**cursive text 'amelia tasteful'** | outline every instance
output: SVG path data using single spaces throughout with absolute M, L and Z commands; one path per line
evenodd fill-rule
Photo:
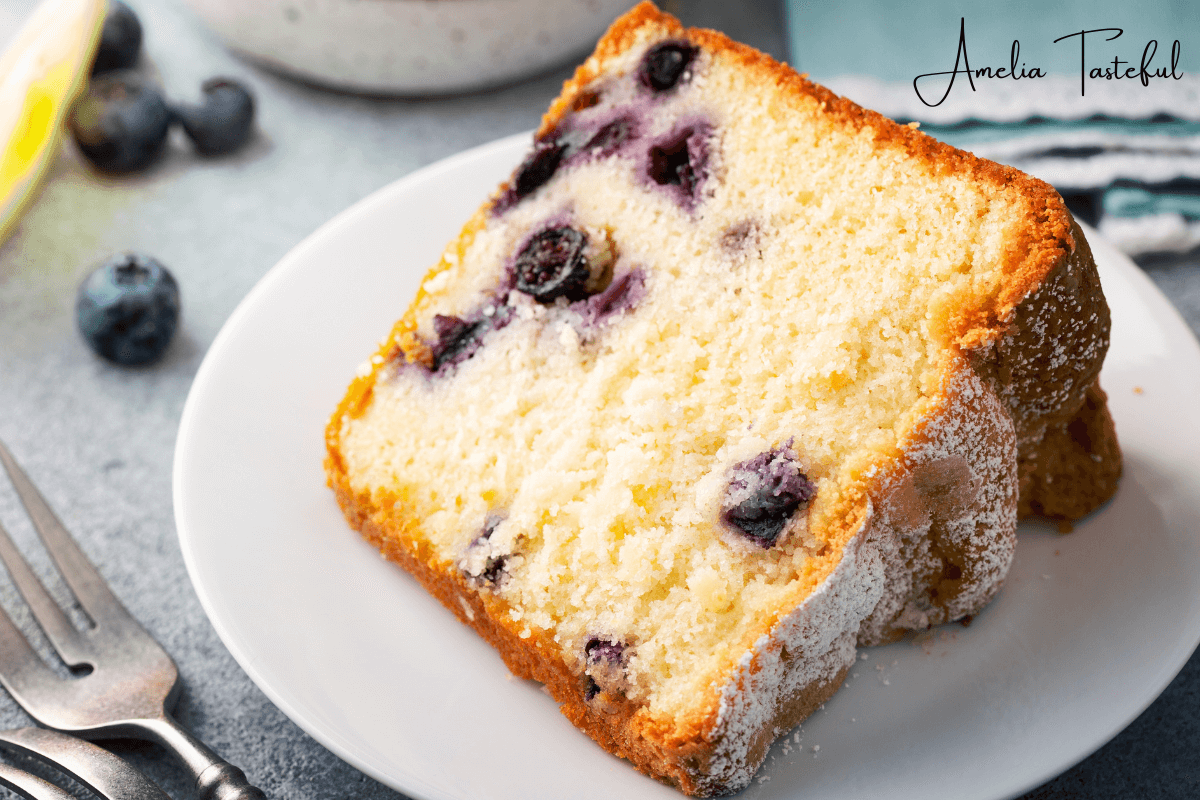
M 918 75 L 913 81 L 913 88 L 921 102 L 930 107 L 939 106 L 947 99 L 958 75 L 965 75 L 972 91 L 976 90 L 975 79 L 1009 79 L 1014 81 L 1047 77 L 1047 73 L 1038 66 L 1028 67 L 1020 60 L 1021 48 L 1019 40 L 1014 39 L 1010 51 L 1009 65 L 971 70 L 966 43 L 965 22 L 964 16 L 960 21 L 960 31 L 953 70 Z M 1071 33 L 1052 40 L 1055 44 L 1078 37 L 1080 49 L 1080 67 L 1081 95 L 1086 93 L 1086 79 L 1121 80 L 1138 80 L 1147 87 L 1152 79 L 1161 78 L 1181 79 L 1183 74 L 1178 71 L 1181 49 L 1179 39 L 1174 40 L 1171 48 L 1170 66 L 1151 67 L 1158 50 L 1158 41 L 1152 39 L 1146 45 L 1136 66 L 1132 62 L 1116 57 L 1102 66 L 1087 68 L 1086 37 L 1091 34 L 1112 34 L 1103 41 L 1113 41 L 1123 34 L 1122 28 L 1099 28 Z M 924 79 L 935 78 L 941 76 L 950 76 L 944 91 L 936 102 L 930 102 L 922 92 L 920 82 Z

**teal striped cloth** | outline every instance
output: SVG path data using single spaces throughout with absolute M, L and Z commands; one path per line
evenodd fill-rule
M 1058 188 L 1078 217 L 1097 226 L 1114 244 L 1133 256 L 1200 249 L 1200 2 L 1156 0 L 1134 4 L 1100 0 L 1051 4 L 1041 0 L 1011 0 L 1005 3 L 951 3 L 944 0 L 920 0 L 906 4 L 850 0 L 840 3 L 785 0 L 791 63 L 835 91 L 902 122 L 916 121 L 932 136 L 1038 176 Z

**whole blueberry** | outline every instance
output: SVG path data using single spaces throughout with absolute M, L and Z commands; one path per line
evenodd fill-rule
M 160 358 L 168 347 L 177 327 L 180 310 L 180 295 L 177 282 L 168 270 L 153 258 L 135 254 L 124 254 L 106 261 L 82 282 L 77 295 L 76 316 L 80 331 L 87 342 L 97 354 L 115 363 L 132 366 L 149 364 Z
M 103 23 L 100 40 L 91 71 L 93 75 L 134 66 L 138 60 L 143 36 L 142 27 L 138 18 L 132 9 L 120 0 L 110 0 L 107 13 Z
M 254 116 L 254 101 L 252 95 L 243 85 L 232 79 L 219 77 L 208 80 L 202 85 L 203 101 L 200 106 L 180 105 L 175 108 L 175 113 L 199 154 L 209 156 L 230 153 L 240 148 L 251 135 Z
M 639 79 L 643 85 L 655 92 L 663 92 L 671 90 L 679 83 L 689 77 L 688 68 L 696 56 L 697 48 L 685 42 L 666 42 L 653 46 L 644 57 L 639 72 Z
M 87 94 L 75 105 L 69 123 L 72 133 L 82 152 L 97 169 L 112 173 L 125 173 L 143 169 L 156 161 L 163 151 L 171 121 L 171 113 L 158 90 L 135 73 L 122 70 L 98 75 L 91 80 Z
M 540 302 L 547 303 L 561 296 L 576 300 L 586 296 L 585 286 L 589 273 L 585 251 L 588 239 L 585 233 L 569 226 L 557 226 L 539 232 L 526 243 L 517 256 L 514 266 L 516 289 L 530 295 Z
M 437 339 L 432 348 L 433 364 L 432 368 L 435 373 L 447 366 L 451 366 L 467 359 L 477 350 L 486 331 L 486 322 L 483 318 L 471 322 L 455 316 L 435 315 L 433 323 Z

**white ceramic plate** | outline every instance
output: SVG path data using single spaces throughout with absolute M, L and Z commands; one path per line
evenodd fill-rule
M 173 497 L 183 554 L 203 605 L 231 653 L 274 702 L 315 738 L 364 772 L 416 798 L 673 798 L 679 796 L 607 754 L 571 726 L 538 686 L 512 678 L 493 650 L 347 528 L 323 479 L 323 427 L 357 367 L 404 310 L 423 272 L 491 189 L 517 164 L 529 140 L 520 135 L 459 155 L 389 186 L 329 222 L 284 258 L 244 300 L 216 339 L 195 379 L 178 434 Z M 1108 740 L 1151 703 L 1184 664 L 1200 637 L 1200 433 L 1195 416 L 1200 389 L 1200 348 L 1172 308 L 1135 266 L 1092 233 L 1093 246 L 1113 313 L 1112 345 L 1103 376 L 1125 455 L 1125 476 L 1115 499 L 1064 537 L 1048 526 L 1023 525 L 1012 576 L 994 603 L 968 627 L 951 625 L 911 641 L 866 651 L 847 687 L 775 749 L 745 797 L 926 799 L 932 786 L 945 796 L 994 800 L 1019 794 L 1072 765 Z

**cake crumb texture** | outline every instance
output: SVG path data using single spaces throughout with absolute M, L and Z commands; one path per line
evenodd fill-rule
M 842 684 L 859 647 L 975 614 L 999 589 L 1013 557 L 1018 514 L 1078 520 L 1111 496 L 1120 473 L 1120 453 L 1098 376 L 1108 342 L 1109 312 L 1083 235 L 1052 188 L 1012 169 L 975 158 L 837 97 L 768 57 L 712 31 L 688 29 L 645 2 L 617 21 L 549 108 L 525 162 L 465 226 L 334 413 L 327 430 L 327 476 L 350 523 L 498 649 L 514 674 L 543 682 L 571 722 L 648 774 L 700 797 L 735 792 L 749 783 L 771 743 L 819 706 Z

